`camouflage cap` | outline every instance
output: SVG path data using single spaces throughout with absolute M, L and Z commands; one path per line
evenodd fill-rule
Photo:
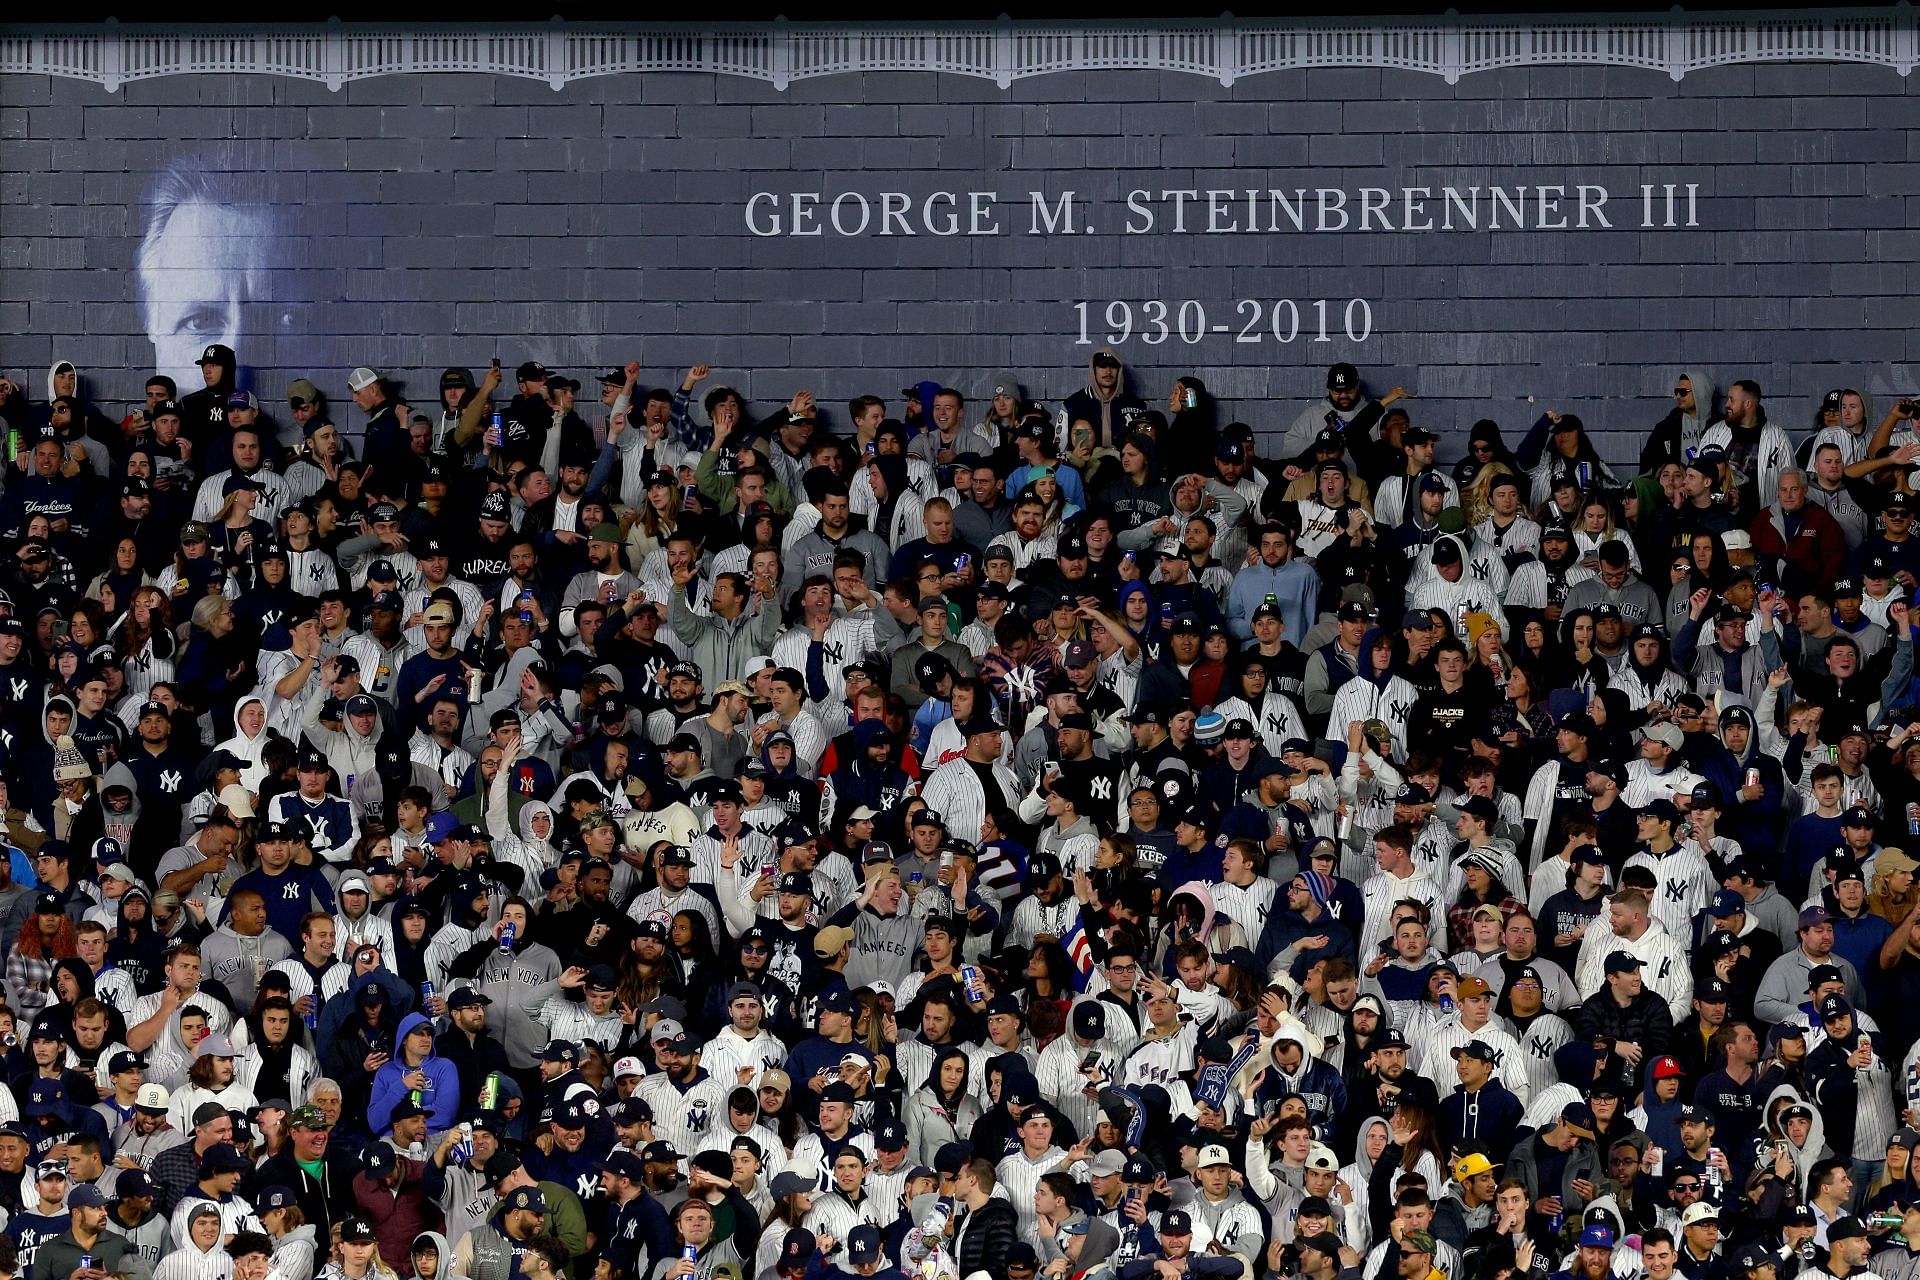
M 316 1105 L 308 1104 L 300 1107 L 291 1112 L 287 1121 L 289 1128 L 302 1128 L 312 1130 L 323 1130 L 331 1127 L 321 1109 Z
M 1435 1238 L 1427 1231 L 1416 1230 L 1406 1232 L 1402 1238 L 1401 1246 L 1403 1252 L 1433 1254 L 1436 1250 Z

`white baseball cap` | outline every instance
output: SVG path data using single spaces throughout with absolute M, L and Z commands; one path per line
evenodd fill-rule
M 1223 1165 L 1232 1167 L 1232 1161 L 1225 1146 L 1214 1144 L 1202 1148 L 1198 1155 L 1196 1168 L 1205 1168 Z
M 631 1076 L 639 1077 L 645 1074 L 644 1069 L 637 1057 L 627 1056 L 615 1061 L 613 1072 L 616 1079 Z
M 238 783 L 233 783 L 222 789 L 217 798 L 218 803 L 227 808 L 232 816 L 239 819 L 249 819 L 257 816 L 252 802 L 251 795 L 245 787 Z
M 373 384 L 379 380 L 380 375 L 374 370 L 368 367 L 362 366 L 352 370 L 348 378 L 349 389 L 356 392 Z

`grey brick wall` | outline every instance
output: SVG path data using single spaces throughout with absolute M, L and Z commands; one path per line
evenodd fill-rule
M 199 175 L 222 199 L 271 205 L 270 221 L 233 222 L 207 253 L 250 263 L 240 306 L 192 320 L 172 350 L 231 325 L 250 386 L 268 399 L 309 375 L 343 406 L 347 368 L 371 362 L 430 400 L 441 367 L 536 358 L 581 377 L 636 357 L 656 384 L 701 361 L 767 408 L 806 385 L 827 405 L 934 376 L 977 397 L 993 371 L 1010 367 L 1049 400 L 1080 386 L 1086 357 L 1073 303 L 1089 301 L 1097 339 L 1107 302 L 1198 301 L 1220 334 L 1121 346 L 1136 390 L 1158 401 L 1178 372 L 1200 373 L 1238 418 L 1277 431 L 1318 391 L 1326 363 L 1352 359 L 1376 390 L 1405 385 L 1416 420 L 1448 434 L 1491 416 L 1516 439 L 1542 407 L 1581 412 L 1614 460 L 1630 459 L 1683 366 L 1760 381 L 1777 418 L 1799 427 L 1832 385 L 1888 393 L 1920 386 L 1912 294 L 1920 284 L 1920 124 L 1906 79 L 1873 67 L 1760 65 L 1700 72 L 1677 84 L 1652 71 L 1535 68 L 1441 80 L 1358 69 L 1255 76 L 1229 88 L 1176 73 L 1081 73 L 1026 79 L 1003 91 L 972 79 L 894 73 L 801 80 L 783 93 L 755 80 L 685 75 L 597 78 L 565 88 L 466 74 L 374 79 L 341 90 L 267 77 L 167 78 L 109 93 L 67 80 L 0 78 L 0 366 L 38 390 L 56 354 L 86 365 L 96 397 L 130 399 L 156 360 L 134 273 L 143 195 L 170 164 Z M 1606 185 L 1614 230 L 1242 235 L 1123 235 L 1128 189 L 1580 184 Z M 750 193 L 997 191 L 1001 236 L 754 238 L 743 221 Z M 1640 228 L 1639 184 L 1699 183 L 1698 229 Z M 1026 193 L 1071 190 L 1090 232 L 1032 237 Z M 1277 345 L 1263 317 L 1282 298 L 1300 305 L 1301 339 Z M 1372 337 L 1351 343 L 1340 324 L 1349 298 L 1371 305 Z M 1262 303 L 1261 343 L 1238 344 L 1242 298 Z M 1313 342 L 1314 299 L 1327 299 L 1332 341 Z

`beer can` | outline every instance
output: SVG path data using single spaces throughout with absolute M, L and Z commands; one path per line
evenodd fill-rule
M 1757 787 L 1761 785 L 1761 778 L 1760 771 L 1755 767 L 1749 767 L 1745 774 L 1745 787 Z M 1915 809 L 1920 809 L 1920 806 L 1909 806 L 1910 810 Z

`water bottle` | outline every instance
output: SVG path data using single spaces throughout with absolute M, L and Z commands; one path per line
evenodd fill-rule
M 499 939 L 499 949 L 502 954 L 511 953 L 517 932 L 517 927 L 514 922 L 509 921 L 504 924 Z

